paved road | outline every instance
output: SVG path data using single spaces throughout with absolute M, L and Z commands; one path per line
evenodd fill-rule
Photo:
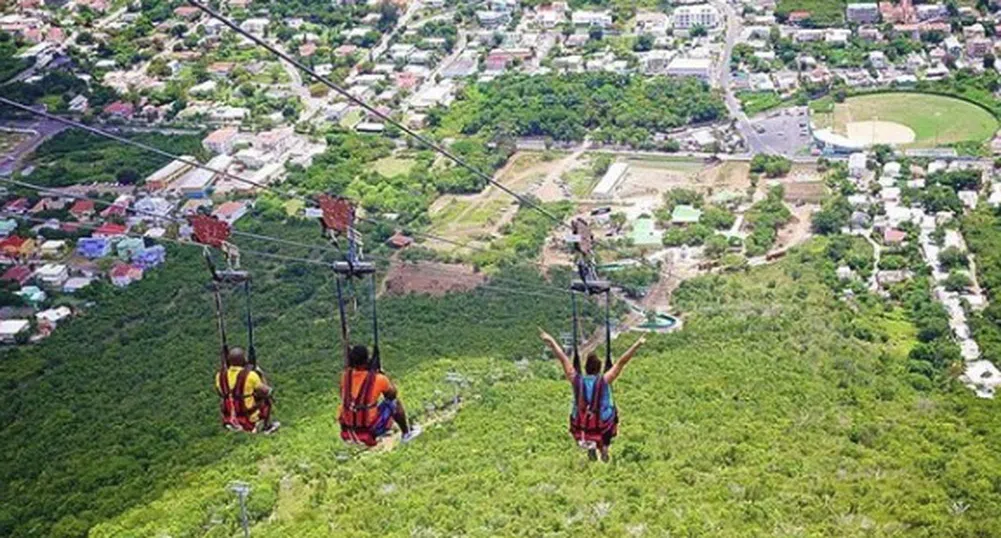
M 48 120 L 35 121 L 5 120 L 0 122 L 0 130 L 8 130 L 34 133 L 30 137 L 16 146 L 10 151 L 0 156 L 0 175 L 5 177 L 11 175 L 21 161 L 50 137 L 66 129 L 65 125 L 59 122 Z
M 742 18 L 726 0 L 712 0 L 712 4 L 724 15 L 726 21 L 725 46 L 717 69 L 716 78 L 717 84 L 724 94 L 724 100 L 729 114 L 736 122 L 737 129 L 747 143 L 747 149 L 749 154 L 766 153 L 778 153 L 764 141 L 754 129 L 749 119 L 743 110 L 732 86 L 730 63 L 734 46 L 739 38 L 742 30 Z

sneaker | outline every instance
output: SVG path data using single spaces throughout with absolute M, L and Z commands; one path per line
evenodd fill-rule
M 418 424 L 412 424 L 409 432 L 403 435 L 401 439 L 403 443 L 408 443 L 415 439 L 423 433 L 423 428 Z
M 270 435 L 276 432 L 280 427 L 281 423 L 277 421 L 273 421 L 262 429 L 260 433 L 264 435 Z
M 587 450 L 588 458 L 591 461 L 597 461 L 598 457 L 597 454 L 597 450 L 593 448 L 589 449 Z

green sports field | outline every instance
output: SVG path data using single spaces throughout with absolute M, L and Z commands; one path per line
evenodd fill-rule
M 848 123 L 870 121 L 895 122 L 906 126 L 915 132 L 916 138 L 911 147 L 934 147 L 969 141 L 983 142 L 991 138 L 999 126 L 997 120 L 987 111 L 975 105 L 959 99 L 937 95 L 901 92 L 897 93 L 885 93 L 852 97 L 841 103 L 836 104 L 832 114 L 814 114 L 814 122 L 821 127 L 833 126 L 836 133 L 846 134 Z

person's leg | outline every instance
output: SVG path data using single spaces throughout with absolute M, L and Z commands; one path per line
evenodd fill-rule
M 403 435 L 409 433 L 410 429 L 404 406 L 401 401 L 397 399 L 395 401 L 395 408 L 392 415 L 393 419 L 400 428 Z

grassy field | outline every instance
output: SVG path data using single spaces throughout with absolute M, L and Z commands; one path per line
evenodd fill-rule
M 818 126 L 832 125 L 837 133 L 846 133 L 846 123 L 875 120 L 900 123 L 912 129 L 917 136 L 911 147 L 927 147 L 942 146 L 962 142 L 983 142 L 990 138 L 998 128 L 998 122 L 991 114 L 979 107 L 961 100 L 937 95 L 910 93 L 887 93 L 853 97 L 835 105 L 833 115 L 816 114 Z
M 775 108 L 782 105 L 783 101 L 781 96 L 774 92 L 740 92 L 737 96 L 741 102 L 741 106 L 745 113 L 750 116 Z
M 405 402 L 439 401 L 453 394 L 443 377 L 453 371 L 470 380 L 462 410 L 431 427 L 415 444 L 366 454 L 352 453 L 340 445 L 333 422 L 334 391 L 312 399 L 315 416 L 304 417 L 275 437 L 250 439 L 217 463 L 177 478 L 175 486 L 156 498 L 92 529 L 89 537 L 172 536 L 229 537 L 238 533 L 238 503 L 224 485 L 238 478 L 254 486 L 249 503 L 253 537 L 289 536 L 486 537 L 710 536 L 728 538 L 759 536 L 919 537 L 996 535 L 1001 507 L 1001 419 L 995 402 L 979 400 L 962 387 L 919 391 L 906 381 L 907 354 L 915 342 L 915 330 L 902 311 L 871 300 L 852 305 L 839 301 L 824 283 L 822 244 L 817 241 L 778 265 L 758 268 L 745 275 L 703 278 L 676 291 L 676 305 L 688 314 L 683 332 L 653 337 L 614 388 L 623 421 L 611 465 L 589 464 L 565 433 L 570 390 L 552 361 L 474 355 L 427 360 L 400 378 Z M 557 330 L 565 320 L 553 320 L 545 328 Z M 628 335 L 615 344 L 619 350 L 633 339 Z
M 380 159 L 372 164 L 375 171 L 384 177 L 389 178 L 400 175 L 404 175 L 408 173 L 417 162 L 411 159 L 392 157 Z
M 779 0 L 776 9 L 776 13 L 783 13 L 787 14 L 793 11 L 807 11 L 811 13 L 810 19 L 815 25 L 822 26 L 831 26 L 843 23 L 845 8 L 848 0 Z

